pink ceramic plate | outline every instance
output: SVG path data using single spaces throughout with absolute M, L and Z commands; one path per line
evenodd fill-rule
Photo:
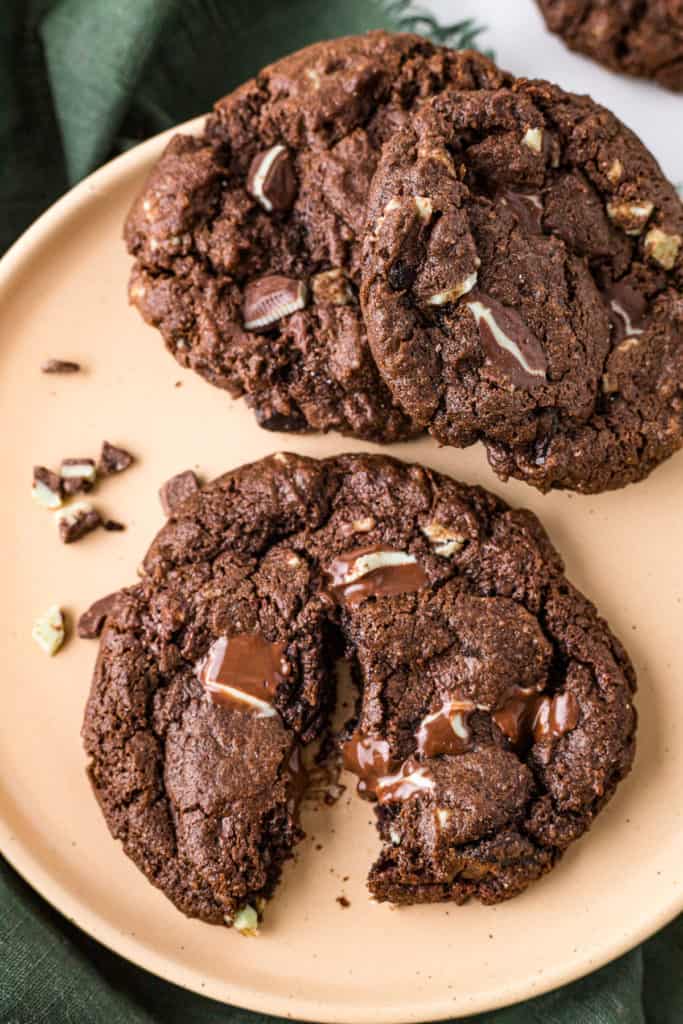
M 309 837 L 290 866 L 257 941 L 185 919 L 142 877 L 110 838 L 86 781 L 79 731 L 96 645 L 73 638 L 51 661 L 29 639 L 33 618 L 55 601 L 76 615 L 96 597 L 135 580 L 135 569 L 162 519 L 156 489 L 172 473 L 196 465 L 208 477 L 282 447 L 319 456 L 364 446 L 336 436 L 282 437 L 258 429 L 247 407 L 178 368 L 157 337 L 126 304 L 128 260 L 120 239 L 122 220 L 136 190 L 166 141 L 162 135 L 106 166 L 61 200 L 20 240 L 0 265 L 0 429 L 4 440 L 0 534 L 5 546 L 0 616 L 4 629 L 3 708 L 0 717 L 0 848 L 27 880 L 61 911 L 102 943 L 159 975 L 203 994 L 261 1011 L 318 1021 L 373 1022 L 421 1021 L 471 1014 L 533 996 L 591 971 L 649 935 L 683 909 L 683 745 L 680 740 L 679 640 L 681 636 L 683 456 L 672 460 L 641 485 L 593 499 L 558 493 L 545 498 L 520 484 L 501 485 L 487 467 L 482 449 L 439 449 L 427 439 L 393 448 L 394 454 L 493 488 L 514 504 L 526 504 L 540 515 L 568 562 L 569 575 L 597 604 L 629 648 L 640 674 L 640 744 L 635 770 L 587 837 L 575 845 L 556 871 L 521 897 L 495 908 L 434 906 L 395 910 L 368 902 L 363 879 L 377 847 L 368 809 L 348 789 L 338 806 L 305 813 Z M 31 464 L 56 464 L 64 456 L 95 455 L 103 438 L 123 444 L 140 456 L 136 467 L 103 485 L 97 499 L 106 513 L 127 523 L 125 534 L 96 533 L 70 548 L 58 543 L 51 515 L 30 502 Z M 47 356 L 77 359 L 86 371 L 70 377 L 43 376 L 38 367 Z M 343 894 L 351 903 L 345 910 L 336 900 Z

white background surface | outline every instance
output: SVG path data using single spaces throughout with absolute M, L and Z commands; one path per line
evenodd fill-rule
M 471 17 L 486 29 L 477 40 L 478 48 L 494 50 L 499 65 L 519 76 L 549 79 L 571 91 L 586 93 L 611 110 L 636 132 L 658 159 L 666 175 L 677 185 L 683 184 L 683 94 L 672 93 L 646 81 L 616 74 L 605 69 L 593 61 L 569 50 L 561 39 L 548 31 L 534 0 L 429 0 L 420 5 L 432 12 L 443 25 Z

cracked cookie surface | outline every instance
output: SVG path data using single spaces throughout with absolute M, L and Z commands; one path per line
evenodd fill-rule
M 548 83 L 520 80 L 510 88 L 469 94 L 452 91 L 433 98 L 385 146 L 371 187 L 364 247 L 361 297 L 370 341 L 377 364 L 400 406 L 441 443 L 462 446 L 484 440 L 492 467 L 504 479 L 513 475 L 544 490 L 561 486 L 590 494 L 639 480 L 680 447 L 683 428 L 683 209 L 676 193 L 641 142 L 611 114 L 586 97 L 571 95 Z
M 301 749 L 325 733 L 335 698 L 335 660 L 348 659 L 358 688 L 358 705 L 342 736 L 346 764 L 357 772 L 360 792 L 375 803 L 383 848 L 368 878 L 375 898 L 397 902 L 480 899 L 490 903 L 513 896 L 551 868 L 568 845 L 586 830 L 632 764 L 636 719 L 631 700 L 636 682 L 627 656 L 595 609 L 564 577 L 562 562 L 533 513 L 510 508 L 491 494 L 422 468 L 374 455 L 344 455 L 321 461 L 280 453 L 224 475 L 175 508 L 145 557 L 143 578 L 109 605 L 83 728 L 91 780 L 110 830 L 138 866 L 185 914 L 230 925 L 247 906 L 255 914 L 274 891 L 283 864 L 300 838 L 296 807 L 302 791 Z
M 569 47 L 585 54 L 615 71 L 653 79 L 661 85 L 675 91 L 683 91 L 683 4 L 678 0 L 620 0 L 619 4 L 611 0 L 537 0 L 549 29 L 561 36 Z
M 335 430 L 371 440 L 391 442 L 416 432 L 408 417 L 395 405 L 373 362 L 358 302 L 360 247 L 366 197 L 381 144 L 425 98 L 445 88 L 472 89 L 498 87 L 508 78 L 482 55 L 438 48 L 420 36 L 378 32 L 313 45 L 272 65 L 217 103 L 200 138 L 177 135 L 169 144 L 128 216 L 124 236 L 135 261 L 128 295 L 146 320 L 158 328 L 178 361 L 236 397 L 244 394 L 262 426 L 276 430 Z

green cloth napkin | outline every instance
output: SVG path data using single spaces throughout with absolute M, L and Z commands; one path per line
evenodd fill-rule
M 442 27 L 403 0 L 82 0 L 4 0 L 0 5 L 0 253 L 50 203 L 97 165 L 144 138 L 209 108 L 212 101 L 272 59 L 317 39 L 380 27 L 404 27 L 456 45 L 468 45 L 477 34 L 469 22 Z M 49 907 L 0 858 L 0 1024 L 231 1024 L 261 1021 L 262 1017 L 190 994 L 134 967 L 94 942 Z M 683 1021 L 683 917 L 644 945 L 585 979 L 533 1001 L 474 1019 L 479 1024 L 679 1024 Z M 540 934 L 523 937 L 532 956 Z

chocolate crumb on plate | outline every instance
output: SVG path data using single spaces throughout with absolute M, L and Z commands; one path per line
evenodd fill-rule
M 119 594 L 114 592 L 94 602 L 79 618 L 77 624 L 77 633 L 79 637 L 86 639 L 96 639 L 100 634 L 107 617 L 115 607 Z
M 351 907 L 350 901 L 343 895 L 336 898 L 336 902 L 344 909 Z
M 52 510 L 60 508 L 63 504 L 62 481 L 59 475 L 43 466 L 34 466 L 33 475 L 32 496 L 34 501 L 42 507 Z
M 121 472 L 128 468 L 134 461 L 133 455 L 125 449 L 112 445 L 106 439 L 103 443 L 97 470 L 103 475 L 109 475 Z
M 162 507 L 167 516 L 171 515 L 174 508 L 200 489 L 199 481 L 193 470 L 187 470 L 172 477 L 163 484 L 159 491 L 159 496 Z
M 64 617 L 62 612 L 58 605 L 52 605 L 44 614 L 35 620 L 32 630 L 32 637 L 45 653 L 51 656 L 57 653 L 64 643 L 66 633 Z
M 102 521 L 99 513 L 88 502 L 78 502 L 59 512 L 56 517 L 60 538 L 66 544 L 72 543 L 80 539 L 100 526 Z
M 126 530 L 125 524 L 115 520 L 107 519 L 103 521 L 102 525 L 105 530 L 109 532 L 120 532 Z
M 86 493 L 92 490 L 96 480 L 97 472 L 94 460 L 90 458 L 68 458 L 62 460 L 59 473 L 62 489 L 65 494 L 70 496 L 80 493 Z
M 73 361 L 51 358 L 44 361 L 41 365 L 41 372 L 48 374 L 70 374 L 79 372 L 82 369 L 79 363 Z

